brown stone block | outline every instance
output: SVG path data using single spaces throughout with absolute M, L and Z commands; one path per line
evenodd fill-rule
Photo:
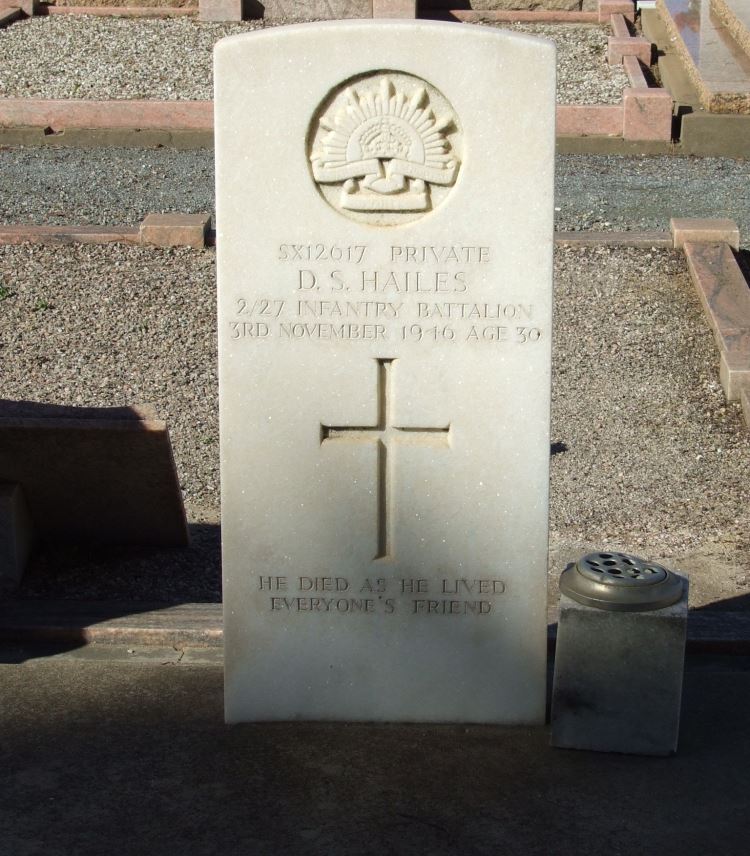
M 47 542 L 149 545 L 154 546 L 185 546 L 188 540 L 186 520 L 166 424 L 135 408 L 80 408 L 58 407 L 27 402 L 0 401 L 0 481 L 22 485 L 36 538 Z
M 30 17 L 34 15 L 36 4 L 36 0 L 0 0 L 0 13 L 6 10 L 17 9 L 25 15 Z
M 617 136 L 622 134 L 623 124 L 623 111 L 621 105 L 558 105 L 556 109 L 556 135 L 564 135 L 577 136 L 581 135 L 592 136 L 602 135 L 607 136 Z
M 739 230 L 737 225 L 733 220 L 727 219 L 695 218 L 672 218 L 669 223 L 673 238 L 673 245 L 675 249 L 681 249 L 687 243 L 709 243 L 713 244 L 724 243 L 728 244 L 735 250 L 739 250 Z
M 98 129 L 103 128 L 190 130 L 211 130 L 213 126 L 213 103 L 209 101 L 146 101 L 132 100 L 86 101 L 56 100 L 25 98 L 0 99 L 0 127 L 39 127 L 55 131 L 76 128 Z
M 20 244 L 24 243 L 55 244 L 90 243 L 96 244 L 117 242 L 130 243 L 139 243 L 139 232 L 137 228 L 124 227 L 74 226 L 39 226 L 31 224 L 8 226 L 0 225 L 0 244 Z
M 199 0 L 199 20 L 204 21 L 239 21 L 243 20 L 244 10 L 244 0 Z
M 0 28 L 6 27 L 19 18 L 23 16 L 23 13 L 17 7 L 8 7 L 6 8 L 0 7 Z
M 417 4 L 416 0 L 373 0 L 372 7 L 373 5 L 372 14 L 373 18 L 391 18 L 414 19 L 417 17 Z
M 206 237 L 210 221 L 210 214 L 189 214 L 169 213 L 165 214 L 148 214 L 140 225 L 140 243 L 163 247 L 186 246 L 198 249 L 206 247 Z
M 599 0 L 598 5 L 598 19 L 600 23 L 608 23 L 612 15 L 619 14 L 623 15 L 628 20 L 633 21 L 635 16 L 635 4 L 630 0 Z
M 634 56 L 648 67 L 651 63 L 652 46 L 649 41 L 640 37 L 620 37 L 614 36 L 608 38 L 607 60 L 608 64 L 613 65 L 621 64 L 625 56 Z
M 750 388 L 743 388 L 741 391 L 740 396 L 743 413 L 746 424 L 750 429 Z
M 670 140 L 672 131 L 673 103 L 671 96 L 663 90 L 626 87 L 623 93 L 623 135 L 626 140 Z

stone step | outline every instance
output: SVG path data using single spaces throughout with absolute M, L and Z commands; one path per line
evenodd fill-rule
M 711 12 L 726 28 L 739 46 L 746 55 L 750 57 L 750 0 L 710 0 Z
M 675 45 L 690 77 L 699 94 L 702 108 L 711 112 L 722 113 L 750 114 L 750 56 L 745 54 L 726 26 L 711 11 L 710 0 L 657 0 L 657 8 L 668 30 L 670 39 Z

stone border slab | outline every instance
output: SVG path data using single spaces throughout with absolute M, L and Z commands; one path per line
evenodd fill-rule
M 631 85 L 623 90 L 623 135 L 626 140 L 672 140 L 673 99 L 670 94 L 661 88 L 650 88 L 637 55 L 624 56 L 622 63 Z
M 173 101 L 117 100 L 103 101 L 8 98 L 0 100 L 0 127 L 39 127 L 55 131 L 73 128 L 98 129 L 108 129 L 213 130 L 213 101 Z
M 71 226 L 0 225 L 0 244 L 21 244 L 25 243 L 46 244 L 70 244 L 75 243 L 102 244 L 115 242 L 134 243 L 140 243 L 139 228 L 121 227 Z
M 480 21 L 493 22 L 569 23 L 601 23 L 598 12 L 553 10 L 477 10 L 453 9 L 447 11 L 435 10 L 422 12 L 418 17 L 440 20 L 458 21 L 464 23 L 471 23 Z
M 556 131 L 558 135 L 579 136 L 623 136 L 623 106 L 619 105 L 559 105 L 556 110 Z
M 654 248 L 673 248 L 673 239 L 671 233 L 655 230 L 646 231 L 604 232 L 597 231 L 579 232 L 568 232 L 564 231 L 556 232 L 554 238 L 555 244 L 559 246 L 582 247 L 595 247 L 599 246 L 618 247 L 627 247 L 647 249 Z
M 608 37 L 607 58 L 608 64 L 613 65 L 622 64 L 624 56 L 634 56 L 647 65 L 651 65 L 652 45 L 650 41 L 640 36 L 632 35 L 625 17 L 622 13 L 611 15 L 610 22 L 614 35 Z
M 598 4 L 597 11 L 599 23 L 605 23 L 609 21 L 612 15 L 621 14 L 632 23 L 635 19 L 635 3 L 630 0 L 598 0 Z
M 213 232 L 209 229 L 211 218 L 209 214 L 192 214 L 168 213 L 147 215 L 138 227 L 118 226 L 105 227 L 99 226 L 35 225 L 31 224 L 11 225 L 0 225 L 0 244 L 63 244 L 82 243 L 89 244 L 124 243 L 150 245 L 160 247 L 174 247 L 183 246 L 200 249 L 213 243 Z
M 64 132 L 69 130 L 176 131 L 211 132 L 213 128 L 213 101 L 75 101 L 28 99 L 0 99 L 0 129 L 43 128 L 47 134 Z M 637 86 L 624 89 L 623 102 L 619 105 L 559 105 L 556 110 L 558 135 L 619 136 L 627 140 L 670 140 L 672 99 L 664 90 Z M 628 60 L 638 61 L 635 57 L 625 57 L 625 68 Z
M 720 379 L 728 401 L 740 401 L 741 390 L 750 390 L 750 290 L 730 246 L 725 243 L 696 243 L 686 242 L 683 247 L 691 277 L 699 296 L 719 350 L 720 370 Z
M 36 0 L 0 0 L 0 11 L 17 9 L 23 16 L 30 17 L 34 15 L 37 7 Z
M 140 225 L 139 234 L 140 243 L 163 247 L 185 246 L 199 249 L 205 247 L 211 219 L 210 214 L 181 214 L 177 213 L 157 214 L 152 213 L 147 215 Z
M 198 17 L 200 21 L 212 22 L 231 21 L 242 21 L 245 16 L 245 5 L 244 0 L 199 0 L 199 12 Z
M 122 128 L 117 129 L 107 128 L 92 129 L 80 128 L 70 128 L 52 133 L 43 127 L 0 127 L 0 145 L 41 147 L 42 146 L 92 148 L 115 147 L 153 148 L 168 147 L 178 150 L 213 149 L 213 130 L 185 130 Z
M 14 7 L 5 7 L 7 8 L 0 7 L 0 29 L 8 26 L 15 21 L 25 17 L 20 8 Z
M 172 604 L 66 601 L 37 601 L 9 600 L 0 602 L 0 641 L 7 643 L 47 643 L 136 647 L 151 646 L 180 649 L 189 647 L 221 650 L 223 646 L 222 605 L 218 603 Z M 750 613 L 704 609 L 688 612 L 688 651 L 695 652 L 745 654 L 750 652 Z M 556 604 L 548 606 L 548 646 L 553 650 L 556 637 L 558 610 Z
M 105 6 L 67 6 L 45 5 L 40 7 L 36 14 L 42 16 L 65 15 L 79 15 L 105 17 L 160 18 L 171 17 L 190 16 L 198 14 L 198 6 L 172 7 L 161 6 L 151 7 Z
M 414 19 L 418 17 L 417 10 L 418 5 L 417 0 L 372 0 L 372 18 L 387 18 Z
M 695 218 L 670 218 L 670 229 L 674 249 L 682 249 L 686 243 L 726 243 L 735 250 L 739 250 L 739 242 L 740 238 L 739 229 L 735 221 L 729 219 Z

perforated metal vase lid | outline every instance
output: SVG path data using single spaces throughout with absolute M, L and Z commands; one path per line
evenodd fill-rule
M 616 552 L 589 553 L 565 569 L 560 578 L 560 589 L 564 594 L 585 605 L 611 611 L 643 611 L 659 609 L 669 606 L 680 600 L 683 590 L 683 579 L 658 564 L 627 554 Z

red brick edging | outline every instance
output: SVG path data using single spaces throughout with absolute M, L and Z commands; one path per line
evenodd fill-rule
M 0 127 L 39 127 L 57 131 L 68 129 L 89 129 L 194 130 L 209 131 L 213 129 L 213 101 L 171 101 L 125 100 L 94 101 L 82 100 L 49 100 L 29 98 L 0 99 Z
M 640 65 L 651 45 L 643 39 L 631 36 L 625 19 L 632 16 L 632 3 L 627 0 L 600 0 L 598 12 L 513 11 L 476 12 L 457 10 L 447 13 L 460 20 L 472 20 L 478 17 L 506 21 L 575 21 L 610 22 L 614 34 L 609 43 L 608 60 L 621 62 L 632 84 L 623 91 L 622 103 L 615 105 L 559 105 L 556 110 L 557 135 L 561 136 L 620 137 L 628 141 L 670 141 L 672 125 L 672 98 L 665 90 L 649 87 Z M 0 128 L 43 128 L 55 133 L 68 129 L 113 130 L 211 131 L 213 127 L 213 103 L 208 101 L 56 100 L 24 99 L 0 99 Z M 164 14 L 186 15 L 195 13 L 196 7 L 173 9 L 162 7 L 151 8 L 59 7 L 49 6 L 47 14 L 73 14 L 77 13 L 160 16 Z
M 0 245 L 29 243 L 42 244 L 67 244 L 78 243 L 101 244 L 118 242 L 166 247 L 184 246 L 201 249 L 213 241 L 210 229 L 210 214 L 198 214 L 168 213 L 164 214 L 148 214 L 138 227 L 116 226 L 107 227 L 103 226 L 48 225 L 42 226 L 30 224 L 0 226 Z
M 37 13 L 42 16 L 67 15 L 108 16 L 118 17 L 153 18 L 175 17 L 197 15 L 198 11 L 198 6 L 174 7 L 119 7 L 89 6 L 57 6 L 47 5 L 41 7 Z
M 213 127 L 213 101 L 132 101 L 128 100 L 86 101 L 29 99 L 0 99 L 0 128 L 28 127 L 44 128 L 54 132 L 70 129 L 87 129 L 94 130 L 115 129 L 211 131 Z M 558 105 L 556 112 L 557 134 L 575 136 L 622 136 L 629 140 L 669 140 L 671 132 L 671 97 L 660 89 L 638 89 L 630 87 L 625 90 L 623 103 L 618 105 Z

